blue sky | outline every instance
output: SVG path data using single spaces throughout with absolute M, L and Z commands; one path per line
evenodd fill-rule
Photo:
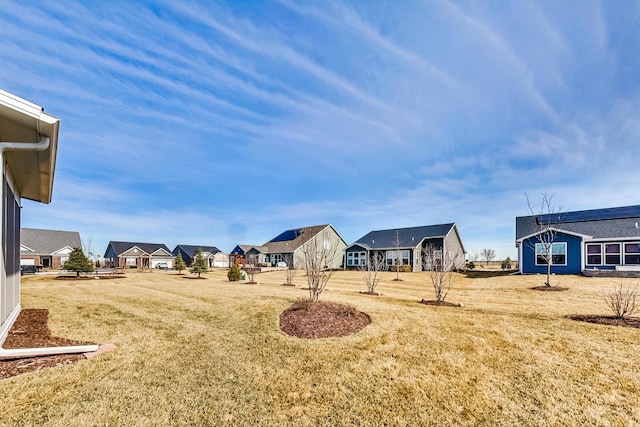
M 49 206 L 25 200 L 22 219 L 24 227 L 77 230 L 95 253 L 103 253 L 109 240 L 133 241 L 212 245 L 229 252 L 237 243 L 262 244 L 285 229 L 331 222 L 349 244 L 371 230 L 456 222 L 468 253 L 493 247 L 500 258 L 514 255 L 515 216 L 528 215 L 525 191 L 536 200 L 543 191 L 554 195 L 554 204 L 565 211 L 640 204 L 640 188 L 637 173 L 640 154 L 640 1 L 406 1 L 300 2 L 292 1 L 168 2 L 28 2 L 4 0 L 0 9 L 0 88 L 40 105 L 62 120 L 53 201 Z

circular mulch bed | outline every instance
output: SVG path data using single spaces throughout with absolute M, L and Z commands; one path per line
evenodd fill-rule
M 548 291 L 552 292 L 557 291 L 568 291 L 569 289 L 570 288 L 566 288 L 557 286 L 546 286 L 542 285 L 544 286 L 538 286 L 530 288 L 533 290 L 542 291 Z
M 422 304 L 436 306 L 460 307 L 463 307 L 463 304 L 454 303 L 446 301 L 444 301 L 428 300 L 423 299 L 419 302 Z
M 283 283 L 282 286 L 284 286 L 295 287 L 296 285 L 292 283 Z
M 299 300 L 280 315 L 280 329 L 284 332 L 295 337 L 312 339 L 317 338 L 340 337 L 351 335 L 359 331 L 372 322 L 368 314 L 358 311 L 354 306 L 320 301 L 314 303 Z
M 636 328 L 640 328 L 640 317 L 631 317 L 619 318 L 614 316 L 592 315 L 568 315 L 567 318 L 572 320 L 581 321 L 585 322 L 611 326 L 619 326 Z

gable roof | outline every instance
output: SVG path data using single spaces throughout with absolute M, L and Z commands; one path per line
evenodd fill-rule
M 40 229 L 22 228 L 20 238 L 20 244 L 34 251 L 29 254 L 38 255 L 50 255 L 66 247 L 74 248 L 81 247 L 81 241 L 79 232 L 73 231 L 64 231 Z
M 160 249 L 165 250 L 169 255 L 171 252 L 166 245 L 158 243 L 146 243 L 126 242 L 110 241 L 107 247 L 107 251 L 105 253 L 105 257 L 107 257 L 107 252 L 109 251 L 109 247 L 112 247 L 115 253 L 118 255 L 122 254 L 131 248 L 136 247 L 149 254 L 155 252 Z
M 442 224 L 413 227 L 372 231 L 367 234 L 356 241 L 351 246 L 356 245 L 370 249 L 389 249 L 398 247 L 401 248 L 412 248 L 417 246 L 423 239 L 444 238 L 455 227 L 455 223 Z
M 592 238 L 619 238 L 640 237 L 640 205 L 631 206 L 568 212 L 563 212 L 555 215 L 555 220 L 549 221 L 546 215 L 535 215 L 516 217 L 516 240 L 523 240 L 537 233 L 536 221 L 544 225 L 552 225 L 561 232 L 565 231 L 571 234 L 583 235 Z
M 251 245 L 247 245 L 239 244 L 229 253 L 232 255 L 243 255 L 247 254 L 250 250 L 255 248 L 258 252 L 262 253 L 266 253 L 267 249 L 265 246 Z
M 195 245 L 185 245 L 181 245 L 177 245 L 172 254 L 177 256 L 179 248 L 191 258 L 195 257 L 196 254 L 199 248 L 203 252 L 207 252 L 213 254 L 217 254 L 215 253 L 221 252 L 218 248 L 213 246 Z
M 0 141 L 13 146 L 4 154 L 21 197 L 44 203 L 50 203 L 52 195 L 59 131 L 60 120 L 44 111 L 42 107 L 25 100 L 0 89 Z M 38 144 L 42 146 L 37 149 L 29 148 L 29 144 Z
M 292 253 L 305 243 L 324 230 L 329 227 L 333 228 L 329 223 L 324 225 L 319 225 L 286 230 L 263 245 L 267 249 L 267 253 Z

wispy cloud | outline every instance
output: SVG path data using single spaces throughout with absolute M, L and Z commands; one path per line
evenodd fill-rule
M 562 3 L 526 1 L 501 5 L 461 2 L 350 3 L 334 0 L 319 4 L 284 0 L 270 3 L 180 3 L 170 2 L 94 3 L 70 2 L 33 5 L 15 1 L 5 2 L 0 19 L 0 87 L 39 104 L 62 120 L 53 204 L 44 206 L 25 201 L 24 226 L 77 229 L 100 245 L 112 239 L 214 244 L 228 251 L 237 243 L 262 243 L 286 228 L 332 222 L 349 242 L 371 230 L 456 221 L 470 250 L 496 245 L 500 256 L 513 255 L 513 216 L 526 214 L 523 193 L 551 192 L 568 209 L 585 209 L 639 203 L 632 172 L 638 162 L 640 62 L 635 54 L 636 23 L 619 3 L 586 3 L 579 8 Z

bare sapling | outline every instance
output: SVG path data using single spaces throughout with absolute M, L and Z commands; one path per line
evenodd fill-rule
M 637 284 L 636 287 L 626 286 L 621 282 L 617 287 L 612 290 L 606 291 L 603 292 L 603 297 L 607 306 L 614 314 L 615 318 L 623 319 L 637 312 L 640 308 L 640 302 L 638 296 L 639 289 Z
M 460 260 L 463 256 L 460 252 L 450 251 L 444 251 L 430 244 L 424 248 L 423 255 L 423 268 L 428 272 L 431 283 L 435 292 L 436 301 L 439 303 L 444 302 L 448 294 L 456 280 L 456 275 L 455 271 L 458 267 Z
M 307 279 L 309 294 L 309 300 L 312 302 L 317 302 L 320 295 L 325 289 L 328 282 L 333 272 L 331 267 L 338 254 L 338 246 L 332 243 L 327 233 L 324 232 L 313 237 L 302 246 L 302 251 Z
M 557 208 L 552 204 L 553 195 L 544 192 L 541 197 L 540 208 L 535 214 L 529 194 L 525 193 L 527 204 L 531 215 L 535 217 L 535 231 L 538 242 L 531 242 L 531 248 L 533 249 L 536 259 L 542 260 L 546 267 L 546 276 L 545 287 L 551 287 L 551 268 L 554 262 L 553 243 L 555 241 L 559 226 L 561 225 L 561 208 Z
M 375 294 L 375 290 L 382 277 L 382 272 L 386 271 L 387 267 L 383 253 L 376 251 L 368 258 L 368 265 L 360 266 L 361 275 L 364 282 L 367 287 L 367 293 L 371 294 Z
M 282 260 L 286 263 L 285 276 L 285 281 L 284 286 L 294 286 L 294 279 L 297 272 L 294 267 L 294 258 L 293 254 L 285 254 Z

